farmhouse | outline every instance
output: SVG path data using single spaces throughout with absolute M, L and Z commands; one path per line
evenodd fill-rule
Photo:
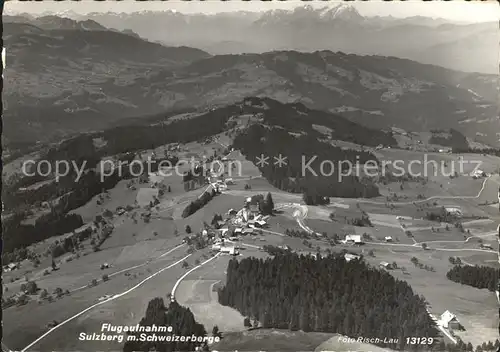
M 445 210 L 449 215 L 452 215 L 460 217 L 462 216 L 462 211 L 457 207 L 446 207 Z
M 351 260 L 355 260 L 360 258 L 360 256 L 349 253 L 346 253 L 344 256 L 344 258 L 346 262 L 350 262 Z
M 224 245 L 220 247 L 220 252 L 225 253 L 232 255 L 237 255 L 238 253 L 238 251 L 236 250 L 234 245 L 230 246 L 226 246 Z
M 261 220 L 257 220 L 259 221 L 255 221 L 255 226 L 257 227 L 261 227 L 259 228 L 265 227 L 267 223 L 265 222 L 267 221 Z
M 456 316 L 449 311 L 447 309 L 441 316 L 438 321 L 438 325 L 439 325 L 445 328 L 455 330 L 459 330 L 461 329 L 461 325 L 458 320 Z
M 478 169 L 473 172 L 472 177 L 477 179 L 478 178 L 486 177 L 487 176 L 485 172 L 482 170 Z
M 389 269 L 391 268 L 389 263 L 384 261 L 379 264 L 380 267 L 385 269 Z
M 361 244 L 363 243 L 361 237 L 361 235 L 346 235 L 344 240 L 343 243 L 346 244 Z
M 18 264 L 16 263 L 9 263 L 9 264 L 5 266 L 5 271 L 10 271 L 14 270 L 18 268 Z
M 391 236 L 385 236 L 384 240 L 386 241 L 384 242 L 392 242 L 393 240 Z

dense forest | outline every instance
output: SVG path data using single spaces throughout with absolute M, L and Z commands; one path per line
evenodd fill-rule
M 460 150 L 467 149 L 469 146 L 467 139 L 462 133 L 454 129 L 450 129 L 449 131 L 435 130 L 431 131 L 432 135 L 429 140 L 429 143 L 443 146 L 452 148 L 452 150 Z
M 495 268 L 486 266 L 480 266 L 458 265 L 449 270 L 447 274 L 447 278 L 455 282 L 475 287 L 476 288 L 483 289 L 485 288 L 491 291 L 496 291 L 500 276 L 500 269 Z
M 145 315 L 139 323 L 139 326 L 146 327 L 151 327 L 154 325 L 158 327 L 172 327 L 172 332 L 158 332 L 147 334 L 151 336 L 155 335 L 159 337 L 173 335 L 191 337 L 191 336 L 202 337 L 207 336 L 207 332 L 202 324 L 196 322 L 194 316 L 191 311 L 175 302 L 170 302 L 167 308 L 162 298 L 154 298 L 148 304 Z M 124 346 L 123 352 L 133 352 L 142 351 L 147 352 L 153 350 L 159 352 L 182 351 L 195 351 L 196 347 L 203 346 L 205 350 L 208 350 L 206 344 L 195 341 L 180 342 L 156 341 L 140 341 L 141 332 L 127 333 L 136 336 L 136 341 L 127 341 Z
M 314 201 L 320 200 L 324 197 L 340 197 L 365 198 L 379 196 L 379 191 L 375 184 L 366 179 L 362 181 L 356 175 L 340 176 L 339 163 L 344 162 L 342 170 L 346 175 L 349 161 L 354 168 L 349 170 L 354 174 L 357 161 L 361 165 L 369 161 L 378 165 L 378 160 L 371 153 L 367 152 L 342 149 L 317 140 L 316 136 L 310 134 L 297 136 L 292 135 L 287 131 L 280 128 L 268 127 L 260 125 L 253 125 L 235 138 L 233 147 L 240 150 L 248 160 L 256 161 L 262 154 L 270 157 L 269 164 L 259 167 L 264 177 L 274 186 L 285 191 L 295 193 L 303 193 L 307 191 L 306 197 Z M 279 166 L 274 164 L 273 156 L 278 158 L 280 154 L 286 157 L 286 165 Z
M 34 225 L 22 223 L 23 218 L 16 216 L 7 220 L 2 221 L 3 248 L 2 259 L 3 264 L 24 259 L 26 258 L 16 254 L 26 254 L 26 251 L 19 251 L 14 254 L 13 250 L 23 248 L 33 243 L 41 241 L 53 236 L 58 236 L 70 232 L 83 225 L 83 221 L 80 215 L 72 214 L 65 214 L 54 211 L 41 216 L 35 221 Z
M 381 346 L 398 349 L 414 349 L 416 346 L 405 346 L 405 336 L 436 337 L 438 333 L 426 310 L 426 304 L 423 298 L 415 294 L 407 283 L 396 279 L 387 272 L 370 267 L 362 260 L 345 261 L 342 255 L 332 255 L 315 259 L 311 256 L 299 256 L 295 254 L 283 254 L 267 259 L 245 258 L 240 261 L 234 259 L 230 261 L 227 271 L 226 285 L 219 290 L 219 302 L 224 305 L 233 307 L 249 318 L 258 320 L 264 328 L 276 328 L 296 330 L 339 333 L 348 336 L 378 337 L 383 336 L 399 338 L 399 343 L 380 344 Z

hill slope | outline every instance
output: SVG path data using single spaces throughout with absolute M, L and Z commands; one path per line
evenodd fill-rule
M 497 111 L 495 83 L 497 76 L 467 74 L 444 69 L 436 66 L 424 65 L 412 61 L 390 57 L 348 55 L 326 51 L 311 53 L 302 53 L 291 51 L 260 54 L 221 55 L 197 61 L 185 67 L 179 68 L 170 76 L 163 72 L 150 80 L 150 87 L 176 93 L 177 99 L 170 101 L 171 106 L 194 105 L 224 105 L 251 95 L 271 98 L 284 102 L 301 102 L 310 107 L 340 114 L 356 122 L 375 128 L 394 126 L 416 131 L 454 127 L 473 137 L 480 132 L 486 142 L 496 143 L 499 139 L 492 133 L 500 127 Z
M 184 47 L 172 48 L 145 41 L 135 36 L 108 30 L 55 29 L 45 30 L 29 23 L 11 22 L 5 25 L 7 56 L 4 127 L 7 144 L 61 138 L 72 133 L 100 129 L 125 117 L 135 117 L 162 112 L 174 108 L 226 105 L 239 101 L 247 96 L 269 97 L 284 102 L 302 102 L 311 108 L 325 110 L 343 115 L 353 121 L 375 128 L 400 127 L 410 130 L 422 130 L 454 128 L 472 138 L 479 136 L 481 142 L 493 144 L 499 142 L 495 133 L 499 126 L 497 108 L 498 76 L 463 73 L 392 57 L 347 55 L 341 52 L 324 51 L 311 53 L 303 53 L 292 51 L 277 51 L 260 54 L 220 55 L 212 57 L 201 50 Z M 29 59 L 36 55 L 38 60 Z
M 155 71 L 186 64 L 210 55 L 200 50 L 184 47 L 167 47 L 140 39 L 133 35 L 108 30 L 58 29 L 45 30 L 32 24 L 20 22 L 4 23 L 4 40 L 7 50 L 4 97 L 5 101 L 4 123 L 6 142 L 31 142 L 52 137 L 62 138 L 70 132 L 78 132 L 88 129 L 103 128 L 110 120 L 126 116 L 132 110 L 138 109 L 137 114 L 162 111 L 163 107 L 158 104 L 159 98 L 153 97 L 154 92 L 145 96 L 142 90 L 148 86 L 138 86 L 135 81 L 145 77 Z

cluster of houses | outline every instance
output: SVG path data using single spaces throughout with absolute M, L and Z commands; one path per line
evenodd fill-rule
M 244 207 L 238 211 L 231 209 L 226 213 L 226 220 L 219 221 L 217 225 L 221 226 L 218 230 L 218 234 L 215 239 L 211 249 L 226 253 L 236 255 L 238 254 L 235 243 L 240 236 L 255 235 L 259 230 L 259 229 L 267 227 L 268 215 L 264 216 L 260 211 L 257 199 L 250 197 L 245 200 Z

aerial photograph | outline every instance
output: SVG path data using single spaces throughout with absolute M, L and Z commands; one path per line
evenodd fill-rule
M 452 352 L 500 352 L 500 31 L 498 2 L 216 1 L 81 1 L 58 2 L 2 1 L 3 44 L 2 49 L 2 352 L 172 352 L 176 351 L 355 352 L 435 351 Z

